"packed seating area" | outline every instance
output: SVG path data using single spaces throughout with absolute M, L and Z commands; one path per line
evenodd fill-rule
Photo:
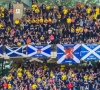
M 95 6 L 86 6 L 88 5 L 82 6 L 84 5 L 78 4 L 77 3 L 76 8 L 72 8 L 68 9 L 66 7 L 62 6 L 56 6 L 54 7 L 47 5 L 42 4 L 44 5 L 39 6 L 35 4 L 33 4 L 31 10 L 30 8 L 26 8 L 25 14 L 21 20 L 15 19 L 17 20 L 13 21 L 13 13 L 9 10 L 3 7 L 1 7 L 0 16 L 0 44 L 14 46 L 20 46 L 26 44 L 34 44 L 38 45 L 43 44 L 56 44 L 61 43 L 59 44 L 82 43 L 90 43 L 88 44 L 95 43 L 100 43 L 100 11 L 99 7 Z
M 51 6 L 43 4 L 40 6 L 34 3 L 31 8 L 26 8 L 24 15 L 23 13 L 23 17 L 21 20 L 17 19 L 13 22 L 13 11 L 9 10 L 3 6 L 0 9 L 0 45 L 17 46 L 21 47 L 19 46 L 30 44 L 36 45 L 51 44 L 80 44 L 84 43 L 89 44 L 100 44 L 100 8 L 96 6 L 81 5 L 80 3 L 77 4 L 75 8 L 69 8 L 69 9 L 64 6 Z M 48 65 L 44 64 L 37 63 L 33 64 L 34 63 L 27 62 L 27 65 L 20 64 L 19 66 L 10 72 L 8 76 L 3 76 L 0 80 L 0 90 L 100 90 L 100 65 L 95 67 L 89 66 L 91 67 L 72 68 L 68 68 L 67 69 L 65 65 L 57 66 L 59 65 L 50 67 Z
M 11 71 L 7 77 L 3 77 L 0 81 L 0 90 L 100 90 L 100 67 L 86 67 L 82 68 L 82 66 L 79 70 L 79 68 L 66 68 L 65 65 L 49 67 L 46 64 L 36 63 L 35 64 L 31 63 L 28 62 L 27 65 L 29 67 L 27 67 L 23 65 L 18 65 L 20 66 L 12 71 Z

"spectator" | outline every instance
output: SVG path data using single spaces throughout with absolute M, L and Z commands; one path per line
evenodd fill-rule
M 99 8 L 98 6 L 94 7 L 95 6 L 87 6 L 89 5 L 84 6 L 79 3 L 76 6 L 76 8 L 71 8 L 67 9 L 67 8 L 63 6 L 59 6 L 53 7 L 52 6 L 43 4 L 44 5 L 39 6 L 36 4 L 34 2 L 31 9 L 26 8 L 25 14 L 21 20 L 17 19 L 16 19 L 13 24 L 13 16 L 12 12 L 4 7 L 1 7 L 0 10 L 1 10 L 0 15 L 1 20 L 0 21 L 0 42 L 5 45 L 11 45 L 20 46 L 26 44 L 33 44 L 31 43 L 38 44 L 47 44 L 49 40 L 51 45 L 52 44 L 56 44 L 61 43 L 66 44 L 88 43 L 99 43 L 100 39 L 99 29 L 100 29 L 99 23 L 100 19 Z M 49 39 L 51 38 L 49 37 L 53 37 L 52 41 L 51 39 L 50 42 Z M 23 37 L 20 37 L 21 36 Z
M 35 69 L 34 67 L 33 69 L 34 65 L 33 64 L 28 62 L 27 64 L 28 66 L 26 69 L 25 65 L 23 68 L 21 67 L 14 69 L 14 71 L 10 72 L 10 74 L 5 78 L 4 78 L 1 80 L 0 81 L 2 85 L 0 86 L 3 86 L 3 88 L 8 89 L 14 90 L 19 89 L 32 90 L 36 89 L 37 90 L 50 90 L 52 89 L 57 90 L 55 89 L 60 90 L 99 90 L 100 81 L 99 68 L 95 69 L 97 70 L 98 69 L 97 73 L 96 71 L 95 73 L 93 67 L 91 68 L 87 68 L 86 70 L 82 69 L 76 69 L 78 68 L 71 69 L 71 68 L 69 69 L 64 66 L 64 65 L 60 67 L 56 66 L 55 65 L 55 69 L 51 68 L 47 66 L 45 65 L 47 64 L 42 64 L 36 63 Z M 62 68 L 62 67 L 64 67 L 63 71 Z M 2 90 L 2 87 L 0 89 Z

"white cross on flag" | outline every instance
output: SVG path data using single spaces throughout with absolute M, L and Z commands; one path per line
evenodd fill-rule
M 27 51 L 28 56 L 32 57 L 30 56 L 35 57 L 50 57 L 51 55 L 51 45 L 44 46 L 40 46 L 28 45 L 27 50 Z
M 81 56 L 82 58 L 80 59 L 85 60 L 100 60 L 100 45 L 98 44 L 82 44 L 81 49 Z
M 57 63 L 59 64 L 72 63 L 80 63 L 80 53 L 81 45 L 79 44 L 67 44 L 65 45 L 57 44 L 57 60 L 58 58 Z
M 27 56 L 26 55 L 22 53 L 22 47 L 12 47 L 6 46 L 6 54 L 11 57 L 23 56 Z

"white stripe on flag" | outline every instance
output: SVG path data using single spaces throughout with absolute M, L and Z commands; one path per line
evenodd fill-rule
M 82 60 L 85 60 L 89 55 L 93 54 L 100 59 L 100 55 L 98 55 L 95 51 L 100 48 L 100 45 L 99 45 L 95 48 L 93 50 L 88 47 L 84 44 L 82 44 L 83 47 L 89 51 L 90 52 L 83 57 L 82 56 Z
M 57 44 L 58 49 L 59 48 L 64 52 L 65 52 L 64 48 L 61 44 Z
M 46 56 L 49 57 L 50 57 L 50 54 L 43 52 L 41 54 Z
M 80 60 L 73 55 L 73 59 L 76 63 L 80 63 Z
M 74 47 L 74 48 L 73 52 L 78 49 L 81 45 L 82 44 L 76 44 Z
M 63 55 L 57 62 L 57 64 L 60 64 L 66 57 L 66 55 Z
M 80 60 L 76 56 L 73 55 L 74 57 L 73 59 L 76 63 L 80 63 Z M 57 44 L 57 47 L 60 48 L 61 50 L 65 52 L 64 47 L 61 44 Z M 74 46 L 74 49 L 73 52 L 76 50 L 81 46 L 81 44 L 77 44 Z M 62 57 L 67 55 L 64 55 L 57 61 L 57 63 L 61 63 L 66 57 L 64 59 Z M 63 59 L 63 60 L 62 59 Z
M 43 47 L 41 50 L 43 51 L 51 47 L 51 45 L 50 45 Z
M 21 53 L 16 51 L 18 51 L 18 50 L 22 48 L 22 47 L 17 48 L 16 50 L 12 50 L 11 47 L 6 47 L 6 49 L 7 49 L 11 52 L 7 53 L 8 56 L 14 53 L 22 56 L 27 56 L 21 52 Z
M 28 47 L 36 51 L 39 50 L 33 46 L 29 45 L 28 46 Z
M 7 49 L 11 52 L 7 53 L 8 57 L 9 55 L 15 53 L 19 55 L 21 55 L 21 53 L 17 52 L 18 50 L 22 48 L 23 47 L 20 47 L 15 50 L 11 50 L 11 48 L 7 47 L 5 48 Z

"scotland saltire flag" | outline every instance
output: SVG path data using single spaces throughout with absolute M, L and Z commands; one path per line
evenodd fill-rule
M 27 55 L 31 57 L 50 57 L 51 55 L 51 45 L 40 46 L 28 45 L 27 50 Z
M 80 55 L 81 45 L 79 44 L 67 44 L 65 45 L 57 44 L 57 62 L 58 64 L 62 64 L 71 63 L 69 64 L 74 63 L 80 63 Z
M 1 44 L 0 49 L 0 57 L 3 57 L 3 50 L 4 52 L 3 47 Z
M 24 56 L 26 55 L 22 53 L 22 47 L 12 47 L 6 46 L 6 54 L 11 57 Z
M 22 50 L 23 56 L 26 56 L 27 58 L 27 46 L 25 45 L 26 46 L 22 46 Z
M 100 60 L 100 45 L 98 44 L 82 44 L 81 49 L 81 56 L 82 58 L 80 59 L 85 60 Z

